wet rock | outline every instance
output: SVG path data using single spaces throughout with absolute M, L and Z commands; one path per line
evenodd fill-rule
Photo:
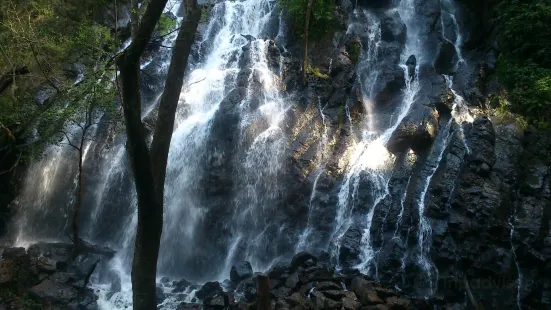
M 386 305 L 380 304 L 377 305 L 363 306 L 362 305 L 361 310 L 389 310 L 389 309 Z
M 347 292 L 340 290 L 329 290 L 327 291 L 323 291 L 322 294 L 326 297 L 333 300 L 338 301 L 339 301 L 343 298 L 347 297 Z
M 183 303 L 179 305 L 177 309 L 180 310 L 199 310 L 203 309 L 203 305 L 202 304 L 192 303 Z
M 408 310 L 410 309 L 411 301 L 406 299 L 399 298 L 395 296 L 391 297 L 386 300 L 387 307 L 391 309 L 402 310 Z
M 225 307 L 228 303 L 228 297 L 221 293 L 216 294 L 216 295 L 209 297 L 205 300 L 203 304 L 205 310 L 214 309 L 224 309 Z
M 204 300 L 209 297 L 211 297 L 219 293 L 222 293 L 223 291 L 222 287 L 220 286 L 219 282 L 207 282 L 196 292 L 195 296 L 200 299 Z
M 384 16 L 381 20 L 381 39 L 385 41 L 395 41 L 403 45 L 406 41 L 407 34 L 407 30 L 406 26 L 402 21 L 398 12 L 393 10 L 392 12 L 385 12 Z
M 291 274 L 285 281 L 285 286 L 292 289 L 296 287 L 299 282 L 299 277 L 298 273 L 294 272 L 296 273 Z
M 166 296 L 163 289 L 162 285 L 159 284 L 156 288 L 156 296 L 157 304 L 160 304 L 165 300 Z
M 77 289 L 69 285 L 54 281 L 50 279 L 46 279 L 39 284 L 29 289 L 29 294 L 35 298 L 56 304 L 67 304 L 77 298 Z
M 308 309 L 311 304 L 311 302 L 307 300 L 302 296 L 298 293 L 293 293 L 291 296 L 286 298 L 285 300 L 290 306 L 295 307 L 299 307 Z
M 309 253 L 305 252 L 300 252 L 294 256 L 291 262 L 290 266 L 292 270 L 295 270 L 299 267 L 306 263 L 310 260 L 313 262 L 317 261 L 316 257 L 315 257 Z
M 289 296 L 292 291 L 290 288 L 284 287 L 280 287 L 276 289 L 271 291 L 273 295 L 274 295 L 276 299 L 284 299 L 288 296 Z
M 347 267 L 351 267 L 356 265 L 359 263 L 360 253 L 360 246 L 362 235 L 362 230 L 358 227 L 350 227 L 343 237 L 340 250 L 339 257 L 342 266 Z
M 415 68 L 416 70 L 417 63 L 415 55 L 410 55 L 407 60 L 406 62 L 406 66 L 407 66 L 410 79 L 414 77 L 415 73 Z
M 174 287 L 172 291 L 173 293 L 177 293 L 185 291 L 185 289 L 191 285 L 192 284 L 188 281 L 184 279 L 182 279 L 178 281 L 173 281 L 172 286 Z
M 235 283 L 239 283 L 240 281 L 244 280 L 253 276 L 253 270 L 251 264 L 248 262 L 242 262 L 244 263 L 237 264 L 233 266 L 232 267 L 230 273 L 230 280 Z
M 360 303 L 356 300 L 352 298 L 346 297 L 342 299 L 342 307 L 346 310 L 357 310 L 360 305 Z
M 397 292 L 391 289 L 382 287 L 375 287 L 375 290 L 378 296 L 379 296 L 386 299 L 386 298 L 398 296 Z
M 255 281 L 251 278 L 250 278 L 243 281 L 236 287 L 235 291 L 236 297 L 238 296 L 240 300 L 242 299 L 246 301 L 254 301 L 256 297 L 257 293 L 257 287 Z
M 312 291 L 310 298 L 312 301 L 315 310 L 316 309 L 324 309 L 326 302 L 326 298 L 322 293 L 318 291 L 314 291 L 313 293 Z
M 339 285 L 333 282 L 329 281 L 325 281 L 323 282 L 319 282 L 315 287 L 316 291 L 336 290 L 339 290 L 343 288 Z
M 387 8 L 391 7 L 393 1 L 389 0 L 361 0 L 357 2 L 357 6 L 363 7 L 379 9 Z
M 440 47 L 439 53 L 434 63 L 434 67 L 439 74 L 451 74 L 454 67 L 454 60 L 456 56 L 456 51 L 454 45 L 448 42 L 443 42 Z
M 170 279 L 167 277 L 163 277 L 160 279 L 160 283 L 166 286 L 168 284 L 170 284 Z
M 432 112 L 427 108 L 423 109 L 421 106 L 417 111 L 417 113 L 412 113 L 407 116 L 393 133 L 387 145 L 388 150 L 393 153 L 401 153 L 410 148 L 417 153 L 420 153 L 430 147 L 435 139 L 439 128 L 437 114 Z

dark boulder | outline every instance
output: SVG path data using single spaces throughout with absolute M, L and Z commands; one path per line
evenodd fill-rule
M 392 0 L 361 0 L 356 2 L 357 6 L 369 8 L 380 9 L 386 9 L 391 7 L 393 2 Z
M 157 304 L 161 304 L 166 298 L 166 296 L 163 289 L 162 284 L 158 284 L 156 288 L 156 296 Z
M 234 292 L 235 295 L 237 300 L 254 301 L 256 297 L 257 293 L 257 286 L 255 281 L 251 278 L 250 278 L 241 282 L 236 288 Z
M 457 56 L 456 54 L 456 50 L 454 45 L 448 42 L 445 42 L 441 44 L 438 55 L 434 63 L 434 67 L 437 73 L 442 74 L 451 74 L 454 68 L 454 61 Z
M 355 266 L 359 263 L 360 257 L 360 247 L 362 235 L 362 230 L 358 227 L 350 227 L 342 238 L 339 256 L 339 259 L 343 267 L 351 267 Z
M 317 260 L 317 258 L 311 254 L 306 252 L 300 252 L 294 256 L 291 262 L 290 267 L 292 270 L 296 270 L 298 267 L 307 265 L 308 264 L 314 264 Z
M 210 297 L 209 297 L 205 300 L 203 304 L 205 310 L 216 309 L 225 309 L 225 308 L 229 303 L 228 296 L 222 293 L 219 293 L 215 295 Z
M 413 149 L 416 152 L 420 152 L 430 147 L 435 138 L 438 133 L 438 125 L 437 120 L 432 113 L 428 118 L 421 121 L 420 123 L 416 121 L 407 122 L 402 122 L 394 132 L 391 137 L 387 145 L 387 149 L 393 153 L 400 153 L 405 151 L 409 148 Z
M 396 41 L 402 45 L 406 43 L 407 31 L 406 25 L 402 21 L 398 12 L 396 11 L 390 11 L 385 13 L 383 18 L 381 20 L 381 39 L 385 41 Z
M 223 292 L 223 290 L 219 282 L 207 282 L 196 292 L 195 296 L 201 300 L 205 300 L 207 298 Z
M 250 263 L 245 261 L 245 262 L 240 263 L 232 266 L 230 273 L 230 280 L 235 283 L 239 283 L 240 281 L 244 280 L 253 276 L 253 271 L 252 267 Z
M 69 303 L 76 300 L 78 293 L 77 289 L 70 285 L 49 279 L 46 279 L 39 284 L 29 289 L 29 294 L 33 297 L 37 299 L 46 301 L 51 303 L 60 305 Z
M 406 63 L 410 79 L 414 78 L 415 74 L 415 71 L 417 64 L 416 56 L 414 55 L 410 55 L 407 60 Z

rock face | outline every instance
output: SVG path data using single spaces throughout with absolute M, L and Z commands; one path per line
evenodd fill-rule
M 10 309 L 26 309 L 26 307 L 58 309 L 97 309 L 96 302 L 97 298 L 92 289 L 83 286 L 86 274 L 95 271 L 98 260 L 107 260 L 114 254 L 112 250 L 83 242 L 80 255 L 73 261 L 68 260 L 71 253 L 70 248 L 60 243 L 49 244 L 43 243 L 31 246 L 27 252 L 24 248 L 4 248 L 0 262 L 0 290 L 3 296 L 0 302 L 0 307 L 6 307 Z M 90 252 L 81 252 L 88 249 Z
M 232 266 L 230 273 L 230 280 L 235 283 L 238 283 L 243 280 L 250 278 L 253 274 L 253 270 L 251 264 L 248 262 L 245 262 Z

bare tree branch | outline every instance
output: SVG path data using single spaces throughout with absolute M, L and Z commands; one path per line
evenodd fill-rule
M 14 164 L 13 163 L 12 167 L 5 171 L 1 172 L 0 171 L 0 175 L 6 174 L 12 172 L 17 166 L 18 165 L 21 158 L 22 154 L 20 151 L 19 153 Z
M 158 81 L 159 81 L 161 80 L 156 77 L 150 74 L 149 73 L 142 69 L 140 69 L 141 72 L 150 77 Z
M 65 144 L 69 145 L 74 148 L 78 151 L 80 152 L 80 148 L 79 148 L 72 143 L 71 140 L 65 131 L 62 131 L 62 132 L 64 135 L 67 141 L 67 143 Z

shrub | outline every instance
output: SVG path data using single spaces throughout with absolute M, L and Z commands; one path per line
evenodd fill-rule
M 547 0 L 503 0 L 498 7 L 498 16 L 501 27 L 498 40 L 502 52 L 498 59 L 498 76 L 503 85 L 507 90 L 511 104 L 510 107 L 512 112 L 525 116 L 530 123 L 540 127 L 548 127 L 551 121 L 551 27 L 551 3 Z
M 334 20 L 335 0 L 313 0 L 313 4 L 311 10 L 311 16 L 309 28 L 309 38 L 312 40 L 320 39 L 326 34 L 334 28 Z M 308 0 L 281 0 L 280 3 L 283 8 L 287 10 L 288 17 L 295 32 L 299 34 L 301 39 L 304 35 L 304 23 L 307 5 Z

